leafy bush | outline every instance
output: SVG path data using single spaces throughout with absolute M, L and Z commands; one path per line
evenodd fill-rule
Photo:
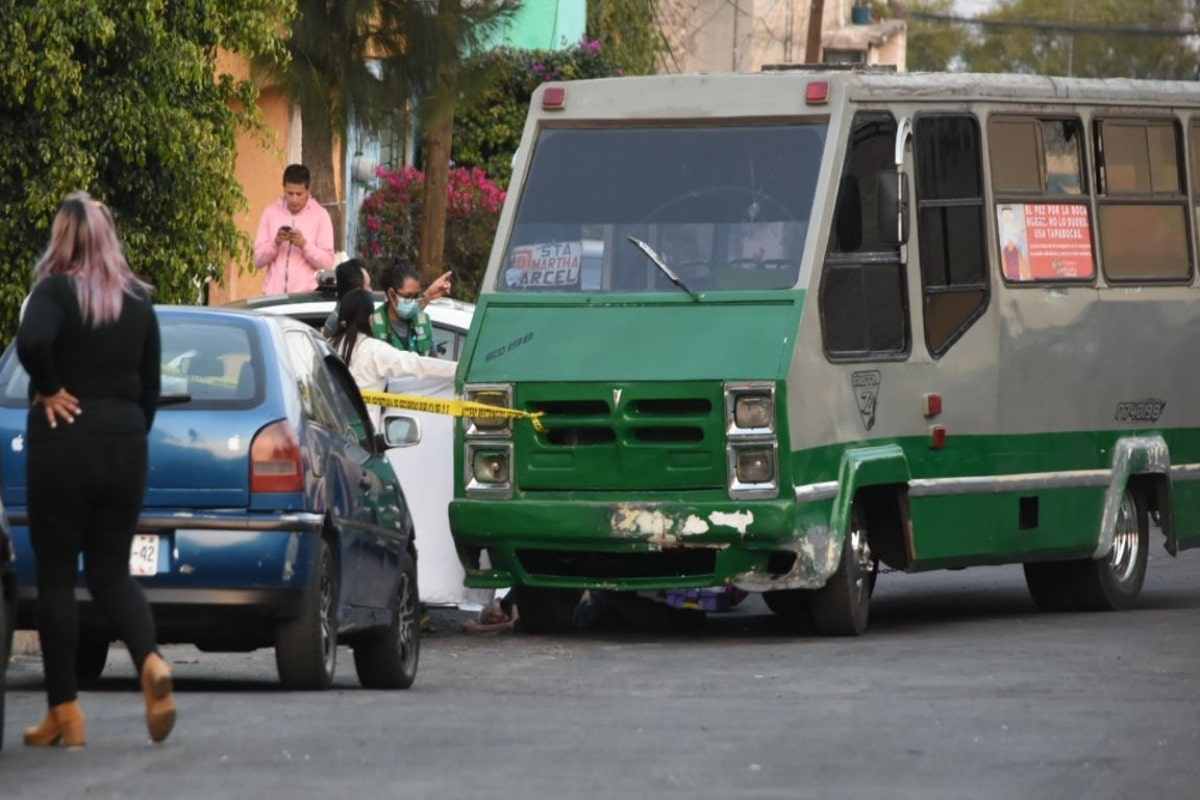
M 117 3 L 95 0 L 19 1 L 6 3 L 0 36 L 0 174 L 0 343 L 15 333 L 19 305 L 31 287 L 34 264 L 46 246 L 53 217 L 65 194 L 82 188 L 111 207 L 133 270 L 155 285 L 159 303 L 196 303 L 202 282 L 232 260 L 248 260 L 250 243 L 234 222 L 247 203 L 234 173 L 239 131 L 263 129 L 256 107 L 257 89 L 252 81 L 224 75 L 218 53 L 279 55 L 278 29 L 295 11 L 295 0 L 210 0 L 206 3 Z
M 454 271 L 453 296 L 473 301 L 477 295 L 496 231 L 505 193 L 479 168 L 452 168 L 449 177 L 445 257 L 446 268 Z M 416 265 L 425 177 L 422 171 L 411 166 L 392 171 L 382 167 L 376 172 L 381 186 L 365 199 L 362 205 L 359 232 L 358 251 L 368 258 L 379 260 L 401 255 Z

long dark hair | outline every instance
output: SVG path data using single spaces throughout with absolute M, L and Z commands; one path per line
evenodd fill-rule
M 338 317 L 336 330 L 330 342 L 335 352 L 348 364 L 359 337 L 373 338 L 371 318 L 375 310 L 373 293 L 363 289 L 356 289 L 347 293 L 341 300 L 338 307 Z
M 125 295 L 135 296 L 140 292 L 147 292 L 150 287 L 134 275 L 129 266 L 117 234 L 111 211 L 85 192 L 75 192 L 66 196 L 57 213 L 52 226 L 50 243 L 35 268 L 35 284 L 52 275 L 67 273 L 74 275 L 76 293 L 84 322 L 91 327 L 99 327 L 120 317 Z
M 351 291 L 365 288 L 365 280 L 364 271 L 366 267 L 365 262 L 357 258 L 351 258 L 335 267 L 336 285 L 336 296 L 339 301 Z

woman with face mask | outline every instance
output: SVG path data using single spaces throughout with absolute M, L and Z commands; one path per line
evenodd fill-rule
M 429 302 L 448 293 L 450 289 L 450 272 L 445 273 L 426 290 L 422 293 L 420 276 L 407 261 L 396 258 L 381 271 L 379 283 L 386 294 L 386 302 L 377 308 L 372 318 L 372 328 L 374 336 L 399 349 L 425 356 L 436 357 L 431 322 L 423 309 Z
M 330 339 L 330 345 L 346 364 L 360 391 L 384 391 L 389 378 L 415 377 L 454 378 L 457 362 L 427 358 L 396 348 L 373 336 L 371 321 L 374 309 L 372 292 L 360 289 L 351 291 L 340 301 L 336 334 Z M 378 406 L 367 404 L 375 430 L 379 429 L 382 409 Z

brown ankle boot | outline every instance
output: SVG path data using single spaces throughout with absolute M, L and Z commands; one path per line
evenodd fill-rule
M 175 722 L 176 713 L 172 690 L 171 669 L 158 653 L 151 653 L 144 661 L 141 672 L 141 682 L 146 704 L 146 720 L 150 737 L 153 742 L 161 742 L 169 735 Z
M 24 740 L 26 745 L 44 747 L 60 744 L 69 748 L 85 746 L 86 742 L 86 726 L 82 711 L 77 701 L 69 701 L 50 708 L 46 716 L 38 726 L 25 729 Z

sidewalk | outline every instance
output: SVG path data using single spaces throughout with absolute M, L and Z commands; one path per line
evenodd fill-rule
M 19 630 L 14 632 L 13 651 L 13 656 L 40 656 L 40 643 L 37 631 Z

